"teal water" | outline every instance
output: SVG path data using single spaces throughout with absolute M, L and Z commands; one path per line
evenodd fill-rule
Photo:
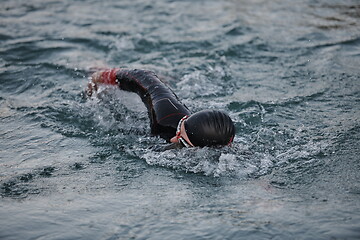
M 360 164 L 359 159 L 360 117 L 360 3 L 354 0 L 262 1 L 210 1 L 154 1 L 84 1 L 26 1 L 2 0 L 0 14 L 0 239 L 360 239 Z M 154 152 L 151 147 L 164 144 L 162 139 L 150 136 L 146 110 L 136 95 L 109 88 L 101 89 L 102 99 L 85 100 L 82 95 L 92 69 L 100 67 L 121 67 L 150 69 L 159 74 L 192 111 L 209 108 L 220 109 L 229 113 L 236 125 L 236 136 L 233 146 L 220 149 L 185 149 Z

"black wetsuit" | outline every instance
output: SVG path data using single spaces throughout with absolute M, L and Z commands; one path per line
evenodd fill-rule
M 173 91 L 169 88 L 158 78 L 154 72 L 150 71 L 134 69 L 136 70 L 121 69 L 116 72 L 116 81 L 119 86 L 119 88 L 123 90 L 137 93 L 147 107 L 151 125 L 151 134 L 158 135 L 169 142 L 171 138 L 175 136 L 178 123 L 183 116 L 190 115 L 189 109 L 183 104 L 180 101 Z

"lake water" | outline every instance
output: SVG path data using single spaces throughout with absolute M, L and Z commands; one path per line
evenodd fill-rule
M 360 4 L 358 0 L 278 0 L 272 1 L 214 0 L 84 1 L 1 0 L 0 17 L 0 239 L 296 239 L 360 239 L 360 233 Z M 127 67 L 153 70 L 171 87 L 192 111 L 210 108 L 228 112 L 237 127 L 233 146 L 220 149 L 207 148 L 172 150 L 156 152 L 150 147 L 165 144 L 161 138 L 151 136 L 146 110 L 137 96 L 114 89 L 102 89 L 103 99 L 84 99 L 82 95 L 92 69 L 101 67 Z

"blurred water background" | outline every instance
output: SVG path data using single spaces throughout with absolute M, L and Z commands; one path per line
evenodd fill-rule
M 200 0 L 182 1 L 170 0 L 42 1 L 1 0 L 0 14 L 0 239 L 360 239 L 360 179 L 359 145 L 360 131 L 360 3 L 356 0 L 253 0 Z M 137 96 L 114 89 L 106 89 L 102 100 L 96 99 L 86 100 L 81 96 L 93 67 L 120 67 L 150 69 L 159 74 L 192 111 L 210 108 L 223 110 L 229 113 L 236 125 L 236 137 L 233 147 L 173 150 L 154 152 L 151 146 L 165 144 L 162 139 L 151 136 L 146 110 Z

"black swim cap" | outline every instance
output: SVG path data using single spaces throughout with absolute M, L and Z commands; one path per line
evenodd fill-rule
M 231 143 L 234 137 L 235 133 L 235 128 L 233 123 L 230 117 L 226 114 L 220 111 L 214 110 L 204 110 L 191 115 L 184 123 L 185 130 L 189 139 L 194 146 L 198 146 L 202 147 L 206 146 L 227 145 Z

